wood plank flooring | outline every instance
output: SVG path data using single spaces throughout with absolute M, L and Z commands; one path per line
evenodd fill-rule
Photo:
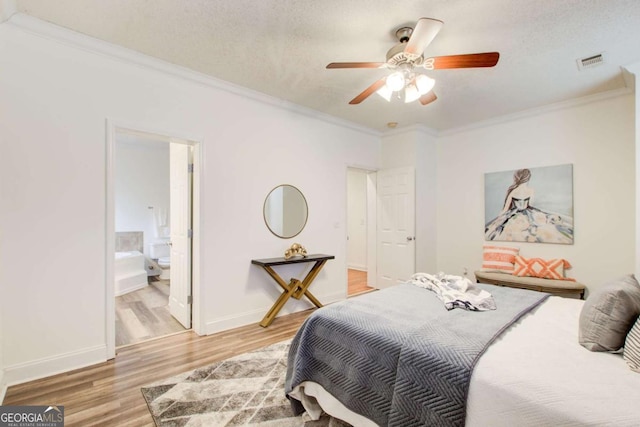
M 116 347 L 140 342 L 150 339 L 175 333 L 185 331 L 185 328 L 169 313 L 169 280 L 156 280 L 150 282 L 148 287 L 116 297 Z
M 350 296 L 356 295 L 362 293 L 371 291 L 375 289 L 367 285 L 367 272 L 353 269 L 348 269 L 348 290 L 347 295 Z
M 159 380 L 265 346 L 291 338 L 313 310 L 308 310 L 279 317 L 267 328 L 261 328 L 258 323 L 212 335 L 201 337 L 190 331 L 133 345 L 118 349 L 117 357 L 111 361 L 47 378 L 9 387 L 3 405 L 65 405 L 65 426 L 120 426 L 133 427 L 154 425 L 140 390 L 144 386 Z
M 65 426 L 154 426 L 153 422 L 139 388 L 156 381 L 252 350 L 291 338 L 313 309 L 302 312 L 278 317 L 267 329 L 255 324 L 207 336 L 201 337 L 190 331 L 150 340 L 152 329 L 161 330 L 161 326 L 148 326 L 149 332 L 142 332 L 144 328 L 128 326 L 134 332 L 126 331 L 120 333 L 122 340 L 127 334 L 147 341 L 118 348 L 116 359 L 101 364 L 10 387 L 7 391 L 3 405 L 63 405 L 65 409 Z M 156 311 L 161 301 L 159 293 L 167 293 L 161 286 L 152 286 L 141 290 L 149 294 L 146 309 L 140 305 L 141 297 L 133 293 L 123 296 L 116 309 L 142 313 L 137 321 Z M 366 272 L 349 270 L 349 296 L 372 290 L 366 283 Z

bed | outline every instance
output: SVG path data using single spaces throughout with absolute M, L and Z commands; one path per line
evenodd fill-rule
M 305 322 L 292 342 L 285 389 L 296 411 L 306 410 L 313 419 L 323 411 L 356 426 L 397 425 L 535 426 L 548 425 L 594 425 L 638 426 L 640 421 L 640 374 L 630 370 L 620 354 L 588 351 L 578 343 L 578 321 L 584 301 L 544 295 L 533 291 L 478 285 L 494 294 L 499 311 L 504 311 L 516 299 L 528 299 L 522 306 L 512 310 L 512 320 L 490 332 L 488 342 L 477 344 L 478 354 L 469 356 L 471 367 L 470 379 L 466 380 L 453 369 L 443 374 L 443 381 L 467 384 L 449 396 L 447 391 L 436 397 L 435 415 L 409 400 L 421 401 L 431 386 L 423 387 L 425 373 L 417 362 L 404 370 L 398 368 L 400 357 L 384 355 L 391 345 L 386 339 L 369 349 L 341 345 L 349 338 L 363 343 L 371 330 L 404 328 L 412 330 L 422 322 L 434 323 L 425 312 L 438 312 L 453 328 L 449 335 L 464 334 L 468 324 L 460 320 L 466 317 L 479 324 L 484 322 L 486 312 L 468 312 L 458 309 L 447 311 L 429 291 L 407 284 L 368 294 L 318 310 Z M 401 395 L 375 383 L 384 375 L 363 367 L 353 360 L 371 355 L 374 350 L 380 350 L 381 364 L 397 365 L 393 387 L 415 369 L 417 386 Z M 355 377 L 357 382 L 378 388 L 377 395 L 368 394 L 361 400 L 349 398 L 349 393 L 362 394 L 359 384 L 342 385 L 344 375 Z M 398 410 L 394 405 L 416 417 L 402 419 L 389 414 Z M 462 408 L 448 408 L 449 400 L 458 400 L 462 394 Z M 315 357 L 315 364 L 304 364 L 305 357 Z M 404 335 L 399 342 L 408 340 Z

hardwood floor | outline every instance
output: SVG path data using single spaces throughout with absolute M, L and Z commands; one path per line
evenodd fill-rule
M 133 345 L 118 349 L 116 358 L 111 361 L 47 378 L 9 387 L 3 405 L 63 405 L 65 412 L 65 426 L 124 426 L 133 427 L 154 425 L 141 392 L 140 388 L 153 382 L 252 350 L 291 338 L 313 309 L 279 317 L 267 329 L 254 324 L 208 336 L 200 337 L 190 331 Z
M 116 346 L 127 345 L 144 341 L 150 339 L 175 333 L 185 331 L 185 328 L 169 313 L 169 280 L 156 280 L 150 282 L 148 287 L 116 297 Z
M 350 296 L 356 295 L 365 292 L 371 291 L 375 289 L 367 285 L 367 272 L 353 269 L 348 269 L 348 290 L 347 295 Z
M 155 330 L 167 333 L 163 326 L 121 326 L 119 347 L 127 337 L 147 341 L 118 348 L 115 360 L 38 380 L 9 387 L 2 405 L 61 405 L 65 407 L 65 426 L 155 426 L 139 388 L 156 381 L 249 351 L 291 338 L 313 309 L 302 312 L 279 317 L 267 328 L 261 328 L 258 323 L 208 336 L 200 337 L 191 331 L 149 340 Z M 143 319 L 152 314 L 162 320 L 165 315 L 157 315 L 161 299 L 159 293 L 166 293 L 161 284 L 143 289 L 148 296 L 145 308 L 141 301 L 145 299 L 134 292 L 124 296 L 116 303 L 117 311 L 128 310 Z M 349 270 L 348 296 L 374 290 L 366 285 L 366 272 Z

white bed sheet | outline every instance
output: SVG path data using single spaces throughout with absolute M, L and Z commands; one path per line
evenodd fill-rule
M 519 320 L 491 345 L 476 364 L 470 383 L 466 423 L 466 427 L 559 426 L 640 426 L 640 374 L 629 369 L 620 354 L 590 352 L 578 344 L 578 319 L 584 301 L 558 297 L 551 297 L 536 309 Z M 302 401 L 310 414 L 318 414 L 317 401 L 326 412 L 357 426 L 363 425 L 362 417 L 348 410 L 319 385 L 307 383 L 308 395 L 304 398 L 305 388 L 296 388 L 292 394 Z
M 589 351 L 578 344 L 578 320 L 584 301 L 557 297 L 551 297 L 533 311 L 526 315 L 510 328 L 488 348 L 475 367 L 471 380 L 467 405 L 467 426 L 546 426 L 551 425 L 577 426 L 595 425 L 640 426 L 640 374 L 630 370 L 620 354 L 614 354 Z

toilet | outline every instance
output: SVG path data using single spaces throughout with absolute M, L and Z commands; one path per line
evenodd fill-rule
M 150 244 L 150 256 L 158 265 L 162 271 L 160 275 L 160 279 L 165 280 L 170 280 L 170 255 L 171 249 L 169 241 L 163 241 Z

